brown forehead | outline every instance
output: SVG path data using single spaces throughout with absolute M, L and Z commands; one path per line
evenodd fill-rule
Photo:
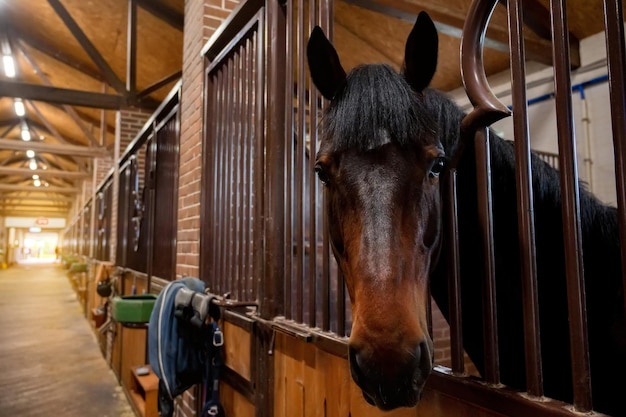
M 326 143 L 322 142 L 322 143 L 316 157 L 317 162 L 322 165 L 328 165 L 332 164 L 334 157 L 335 152 L 333 151 L 331 146 Z M 444 153 L 442 148 L 433 144 L 424 146 L 421 150 L 425 160 L 428 161 L 440 156 L 443 156 Z M 371 150 L 367 152 L 375 152 L 375 150 Z

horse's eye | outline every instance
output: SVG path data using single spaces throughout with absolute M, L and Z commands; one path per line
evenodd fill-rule
M 315 171 L 319 179 L 322 183 L 323 185 L 327 186 L 330 182 L 330 181 L 329 177 L 320 164 L 316 164 L 315 167 Z
M 445 167 L 446 161 L 444 157 L 440 156 L 435 159 L 429 173 L 429 177 L 434 178 L 438 177 L 443 171 Z

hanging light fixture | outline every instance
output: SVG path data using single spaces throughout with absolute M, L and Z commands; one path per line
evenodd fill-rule
M 41 185 L 41 181 L 39 179 L 35 179 L 33 182 L 33 183 L 35 187 L 39 187 Z
M 5 75 L 10 78 L 14 78 L 16 76 L 15 63 L 13 57 L 10 55 L 5 55 L 7 54 L 3 55 L 3 62 Z
M 33 174 L 32 177 L 33 180 L 38 180 L 40 178 L 39 175 L 35 174 Z
M 21 138 L 25 141 L 30 141 L 31 139 L 31 134 L 27 126 L 24 126 L 21 132 Z
M 14 101 L 14 109 L 17 116 L 22 117 L 25 115 L 25 107 L 23 102 L 20 98 L 16 98 Z
M 32 158 L 29 163 L 29 167 L 32 171 L 33 170 L 37 169 L 37 161 L 33 158 Z
M 26 152 L 26 156 L 29 158 L 34 158 L 35 154 L 36 153 L 32 150 L 27 150 Z

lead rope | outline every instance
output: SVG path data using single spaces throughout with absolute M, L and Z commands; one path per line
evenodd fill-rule
M 223 364 L 222 350 L 223 342 L 223 335 L 216 321 L 213 321 L 210 325 L 212 338 L 208 361 L 207 362 L 207 378 L 204 384 L 205 390 L 205 399 L 208 399 L 204 406 L 202 413 L 202 417 L 213 416 L 225 417 L 225 412 L 219 400 L 219 377 L 220 369 Z

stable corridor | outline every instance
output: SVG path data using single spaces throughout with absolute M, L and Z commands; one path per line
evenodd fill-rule
M 74 417 L 135 417 L 134 413 L 120 385 L 101 352 L 90 324 L 85 318 L 63 268 L 59 264 L 45 263 L 17 264 L 0 272 L 0 417 L 47 417 L 51 416 Z

